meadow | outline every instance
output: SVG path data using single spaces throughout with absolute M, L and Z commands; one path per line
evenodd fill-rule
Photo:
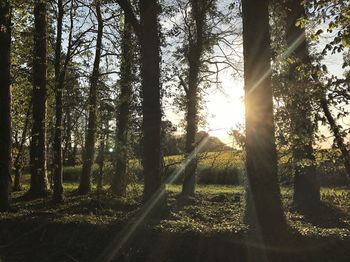
M 244 153 L 240 150 L 232 150 L 230 151 L 208 152 L 201 153 L 198 158 L 198 167 L 196 176 L 198 184 L 208 185 L 212 184 L 221 185 L 244 185 L 245 181 Z M 316 156 L 318 177 L 322 186 L 331 187 L 338 187 L 350 185 L 350 180 L 347 176 L 342 163 L 338 150 L 326 149 L 328 150 L 318 150 Z M 292 166 L 289 154 L 280 154 L 279 159 L 279 179 L 281 184 L 291 186 L 293 182 Z M 174 155 L 172 156 L 164 156 L 163 166 L 164 178 L 176 174 L 184 160 L 184 155 Z M 131 183 L 142 181 L 142 167 L 140 159 L 133 159 L 129 161 L 128 170 L 129 178 Z M 64 167 L 64 179 L 68 182 L 73 182 L 78 181 L 81 173 L 81 164 L 73 167 Z M 113 169 L 111 162 L 104 163 L 104 170 L 103 174 L 105 183 L 108 184 L 112 175 Z M 93 170 L 93 176 L 95 179 L 98 175 L 99 166 L 94 163 Z M 182 180 L 181 173 L 174 181 L 175 184 L 180 184 Z
M 247 254 L 257 248 L 249 242 L 248 227 L 245 221 L 245 184 L 244 157 L 241 151 L 203 153 L 199 158 L 197 176 L 196 198 L 182 199 L 180 195 L 181 189 L 181 176 L 171 184 L 166 184 L 167 205 L 168 209 L 157 216 L 145 218 L 122 249 L 116 261 L 241 261 L 247 258 Z M 142 203 L 142 193 L 143 189 L 140 160 L 130 160 L 128 173 L 130 179 L 126 198 L 116 198 L 110 194 L 108 185 L 113 168 L 110 162 L 105 162 L 104 177 L 105 184 L 101 192 L 97 192 L 95 183 L 93 183 L 93 192 L 86 196 L 81 196 L 76 193 L 82 166 L 64 167 L 64 184 L 66 201 L 59 205 L 51 203 L 50 198 L 33 200 L 28 200 L 23 196 L 29 186 L 29 175 L 22 175 L 23 191 L 13 193 L 13 207 L 16 212 L 0 214 L 0 261 L 43 261 L 93 261 L 117 239 L 144 210 Z M 320 181 L 325 184 L 321 189 L 322 204 L 317 210 L 301 213 L 294 208 L 292 202 L 293 192 L 291 176 L 286 156 L 279 159 L 279 173 L 283 206 L 290 229 L 292 238 L 282 243 L 277 255 L 284 261 L 294 261 L 297 255 L 299 261 L 348 261 L 350 241 L 350 188 L 341 165 L 329 165 L 328 154 L 319 153 L 318 158 Z M 164 166 L 165 176 L 176 174 L 183 160 L 182 155 L 164 157 Z M 97 180 L 99 166 L 94 164 L 93 181 Z
M 141 212 L 142 185 L 138 183 L 129 186 L 127 198 L 116 198 L 110 195 L 107 186 L 103 188 L 103 194 L 99 195 L 95 190 L 87 196 L 80 196 L 75 193 L 78 184 L 70 182 L 64 184 L 66 192 L 66 203 L 59 205 L 53 204 L 49 199 L 23 200 L 23 192 L 14 193 L 13 205 L 17 212 L 0 214 L 0 258 L 4 261 L 25 261 L 29 258 L 33 261 L 94 261 L 128 226 L 130 221 Z M 239 261 L 246 256 L 246 249 L 250 246 L 246 235 L 248 228 L 244 221 L 245 193 L 243 185 L 197 185 L 196 197 L 183 201 L 179 195 L 181 189 L 180 185 L 168 184 L 166 188 L 169 210 L 160 217 L 143 221 L 121 252 L 116 261 L 154 261 L 155 257 L 165 259 L 165 261 Z M 292 188 L 282 187 L 282 197 L 283 205 L 293 238 L 283 243 L 279 255 L 286 261 L 293 261 L 297 255 L 299 261 L 336 261 L 348 261 L 350 238 L 350 188 L 321 188 L 322 206 L 311 213 L 299 213 L 292 207 Z M 24 182 L 24 188 L 28 189 L 28 184 Z

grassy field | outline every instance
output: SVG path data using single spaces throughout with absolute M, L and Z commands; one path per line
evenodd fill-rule
M 245 201 L 243 156 L 241 152 L 211 152 L 203 155 L 200 159 L 197 174 L 196 198 L 183 201 L 179 196 L 181 186 L 177 183 L 166 185 L 168 210 L 164 213 L 161 209 L 157 219 L 143 221 L 120 252 L 116 261 L 210 261 L 246 261 L 247 251 L 252 246 L 246 238 L 248 227 L 244 222 Z M 127 198 L 113 198 L 108 191 L 108 181 L 113 169 L 111 163 L 106 163 L 104 178 L 106 185 L 99 196 L 95 191 L 86 196 L 79 196 L 75 192 L 78 186 L 77 182 L 81 173 L 81 166 L 64 168 L 66 202 L 60 205 L 52 204 L 50 199 L 27 200 L 22 197 L 28 187 L 29 175 L 22 176 L 24 191 L 13 193 L 13 206 L 17 212 L 0 214 L 0 261 L 94 261 L 116 238 L 120 238 L 130 226 L 130 222 L 142 214 L 142 202 L 141 163 L 133 159 L 129 164 L 130 184 L 128 190 Z M 321 187 L 322 204 L 319 209 L 306 213 L 297 212 L 292 205 L 292 188 L 283 183 L 281 189 L 283 206 L 293 238 L 292 242 L 286 243 L 282 250 L 276 251 L 281 260 L 276 261 L 349 261 L 350 252 L 350 188 L 341 180 L 342 187 Z M 172 175 L 178 169 L 184 156 L 165 156 L 166 176 Z M 328 162 L 326 158 L 318 156 L 319 163 Z M 94 177 L 96 178 L 98 165 L 94 165 Z M 280 168 L 288 164 L 284 159 L 280 164 Z M 290 174 L 280 172 L 281 179 Z M 333 168 L 328 173 L 333 174 Z
M 202 153 L 199 157 L 198 167 L 196 176 L 198 184 L 238 185 L 244 185 L 245 179 L 244 156 L 242 151 L 230 151 Z M 350 180 L 346 174 L 340 158 L 332 151 L 319 151 L 317 154 L 317 172 L 322 186 L 339 186 L 350 185 Z M 282 156 L 279 162 L 279 177 L 282 184 L 292 184 L 293 179 L 292 166 L 288 161 L 288 156 Z M 173 156 L 166 156 L 164 159 L 164 172 L 166 177 L 176 173 L 184 159 L 184 155 L 177 155 Z M 128 171 L 130 182 L 133 182 L 142 180 L 142 168 L 140 160 L 133 159 L 129 161 Z M 64 167 L 64 179 L 68 182 L 78 181 L 81 173 L 81 166 Z M 108 184 L 113 173 L 113 167 L 111 163 L 106 162 L 104 172 L 104 181 Z M 93 177 L 96 177 L 98 173 L 98 167 L 96 163 L 93 167 Z M 181 183 L 182 178 L 181 174 L 175 183 Z M 330 153 L 332 153 L 334 158 L 330 158 Z M 337 161 L 332 160 L 337 159 Z
M 21 198 L 23 192 L 15 193 L 13 203 L 18 212 L 2 214 L 0 218 L 0 255 L 1 261 L 94 261 L 106 246 L 127 227 L 132 218 L 138 215 L 141 209 L 142 185 L 136 184 L 129 187 L 128 199 L 114 199 L 105 188 L 99 200 L 96 191 L 87 196 L 75 195 L 76 183 L 65 183 L 67 201 L 61 205 L 53 205 L 48 198 L 29 201 Z M 245 202 L 243 186 L 229 185 L 198 185 L 195 199 L 184 203 L 178 196 L 180 185 L 167 185 L 169 212 L 160 218 L 143 223 L 121 254 L 119 261 L 154 261 L 154 256 L 164 256 L 164 261 L 217 261 L 213 257 L 230 254 L 235 249 L 235 256 L 244 256 L 245 236 L 247 228 L 243 218 Z M 300 261 L 332 261 L 348 261 L 349 253 L 346 248 L 350 243 L 350 188 L 322 188 L 322 198 L 323 204 L 320 209 L 308 214 L 302 214 L 295 211 L 291 203 L 292 192 L 290 188 L 282 187 L 282 198 L 285 212 L 290 226 L 298 240 L 295 244 L 298 254 L 306 259 Z M 222 257 L 220 261 L 245 261 L 243 260 L 226 260 Z M 321 260 L 326 256 L 331 259 Z M 338 260 L 331 260 L 335 255 Z M 206 254 L 204 257 L 198 253 Z

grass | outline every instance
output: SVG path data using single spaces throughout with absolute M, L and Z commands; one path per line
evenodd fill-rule
M 244 184 L 245 179 L 244 156 L 242 151 L 234 150 L 233 151 L 213 152 L 203 153 L 199 155 L 199 159 L 196 177 L 198 184 L 221 184 L 240 185 Z M 336 163 L 330 162 L 329 154 L 337 152 L 323 150 L 317 153 L 317 164 L 318 162 L 317 172 L 322 186 L 331 186 L 350 185 L 350 181 L 345 173 L 342 163 Z M 286 185 L 291 185 L 293 182 L 292 166 L 288 163 L 288 156 L 282 156 L 279 162 L 279 173 L 280 181 Z M 178 170 L 184 157 L 184 155 L 164 156 L 164 170 L 165 176 L 170 175 Z M 142 168 L 140 160 L 136 159 L 129 160 L 128 171 L 130 181 L 142 181 Z M 65 181 L 70 182 L 78 181 L 82 170 L 82 166 L 64 167 L 64 177 Z M 109 162 L 105 164 L 104 175 L 104 179 L 107 184 L 109 183 L 113 174 L 113 165 Z M 98 167 L 96 163 L 93 167 L 93 177 L 96 178 L 98 171 Z M 181 183 L 182 179 L 181 174 L 175 183 Z
M 85 197 L 74 194 L 78 184 L 74 182 L 64 182 L 66 202 L 60 205 L 52 204 L 49 198 L 27 201 L 21 198 L 25 191 L 13 193 L 13 206 L 17 212 L 0 214 L 0 261 L 93 261 L 126 225 L 141 210 L 142 185 L 134 182 L 128 189 L 128 198 L 113 198 L 108 191 L 108 186 L 105 186 L 99 200 L 95 191 Z M 170 212 L 159 220 L 150 221 L 142 226 L 121 256 L 119 261 L 228 261 L 221 256 L 235 252 L 236 261 L 244 261 L 245 252 L 243 247 L 248 226 L 244 223 L 245 193 L 243 185 L 210 185 L 198 184 L 196 190 L 196 197 L 185 203 L 178 197 L 182 187 L 177 184 L 168 184 L 166 187 Z M 281 191 L 284 210 L 290 226 L 295 234 L 305 239 L 305 243 L 298 240 L 295 244 L 307 261 L 346 261 L 350 255 L 346 246 L 350 244 L 350 187 L 321 187 L 322 205 L 319 210 L 308 213 L 299 213 L 292 206 L 293 191 L 290 187 L 282 186 Z M 213 153 L 211 158 L 225 166 L 230 156 L 227 152 L 220 160 Z M 24 190 L 28 189 L 28 176 L 23 176 Z M 159 251 L 155 259 L 155 245 Z M 167 161 L 177 161 L 175 156 Z M 327 259 L 335 255 L 337 260 Z M 307 252 L 306 246 L 312 250 Z M 158 255 L 164 258 L 158 260 Z

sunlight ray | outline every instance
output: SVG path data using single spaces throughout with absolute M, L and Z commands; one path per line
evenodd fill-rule
M 304 34 L 300 34 L 298 38 L 288 47 L 287 47 L 286 51 L 282 53 L 281 57 L 278 59 L 277 59 L 275 63 L 279 63 L 290 56 L 300 45 L 304 41 L 305 37 L 305 35 Z M 272 71 L 272 67 L 268 70 L 257 80 L 249 91 L 245 93 L 245 97 L 250 95 L 262 82 L 263 81 L 270 75 Z
M 208 136 L 203 138 L 197 146 L 185 160 L 181 164 L 180 168 L 172 173 L 163 183 L 161 187 L 156 191 L 149 201 L 146 202 L 140 213 L 130 220 L 130 221 L 116 237 L 100 256 L 98 257 L 96 261 L 106 262 L 112 261 L 118 254 L 129 240 L 133 237 L 140 225 L 144 222 L 146 218 L 154 209 L 161 201 L 165 194 L 165 185 L 173 183 L 180 175 L 185 169 L 191 161 L 200 151 L 207 143 L 209 138 Z

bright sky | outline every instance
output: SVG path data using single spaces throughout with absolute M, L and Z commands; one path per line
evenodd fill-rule
M 220 81 L 222 81 L 222 91 L 214 89 L 208 91 L 205 97 L 207 117 L 207 126 L 204 128 L 200 128 L 200 130 L 208 131 L 211 135 L 216 136 L 221 139 L 225 143 L 232 143 L 232 139 L 228 134 L 229 130 L 239 124 L 244 123 L 244 102 L 243 98 L 244 94 L 243 85 L 243 78 L 235 79 L 228 73 L 220 75 Z M 343 76 L 344 71 L 342 68 L 343 58 L 341 53 L 327 55 L 324 60 L 324 64 L 328 67 L 329 75 L 334 75 L 339 77 Z M 328 138 L 326 142 L 322 143 L 321 147 L 332 147 L 333 139 L 327 125 L 325 126 L 320 125 L 319 131 Z M 350 125 L 350 117 L 338 120 L 338 123 L 347 129 Z M 326 43 L 330 41 L 329 35 L 324 35 L 319 48 L 320 49 L 324 47 Z M 333 111 L 333 115 L 335 116 L 337 112 Z
M 218 90 L 215 88 L 208 90 L 206 96 L 204 97 L 206 106 L 207 123 L 205 127 L 199 128 L 199 130 L 204 130 L 210 133 L 210 134 L 219 138 L 226 144 L 232 143 L 232 139 L 228 134 L 229 130 L 239 124 L 244 123 L 244 102 L 243 98 L 244 94 L 243 85 L 243 79 L 235 79 L 228 73 L 221 76 L 222 86 L 222 90 Z M 329 55 L 324 61 L 327 66 L 330 74 L 341 76 L 343 72 L 341 68 L 343 60 L 341 54 Z M 328 129 L 328 126 L 320 126 L 320 132 L 330 139 L 321 145 L 324 147 L 331 147 L 333 139 Z M 170 109 L 166 111 L 166 115 L 174 124 L 178 124 L 183 119 L 183 115 L 176 114 Z M 344 126 L 348 124 L 350 125 L 350 118 L 348 118 L 343 120 L 340 124 Z
M 238 124 L 244 123 L 244 102 L 243 98 L 244 94 L 243 87 L 243 81 L 234 80 L 230 77 L 226 77 L 228 78 L 223 79 L 223 91 L 215 90 L 209 91 L 206 98 L 207 102 L 207 107 L 208 115 L 207 119 L 208 125 L 207 129 L 211 135 L 219 137 L 224 143 L 232 143 L 232 138 L 228 134 L 229 130 L 234 127 Z
M 243 85 L 244 85 L 242 77 L 232 78 L 233 71 L 229 70 L 219 73 L 219 80 L 222 84 L 220 90 L 214 87 L 207 90 L 204 97 L 205 107 L 203 115 L 206 115 L 206 125 L 198 128 L 202 130 L 209 132 L 210 134 L 219 138 L 226 144 L 232 143 L 232 139 L 227 133 L 237 125 L 244 123 L 244 102 L 243 98 L 244 94 Z M 335 75 L 339 77 L 343 76 L 342 62 L 343 64 L 342 53 L 334 55 L 330 55 L 326 57 L 324 62 L 327 66 L 330 75 Z M 175 112 L 173 106 L 165 107 L 165 117 L 174 123 L 173 124 L 178 125 L 184 118 L 183 112 L 180 114 Z M 166 61 L 171 64 L 176 64 L 178 61 L 174 59 L 171 54 L 177 43 L 174 42 L 167 47 L 167 51 L 163 53 Z M 333 139 L 329 131 L 328 126 L 320 126 L 320 132 L 330 139 L 321 145 L 324 147 L 331 147 Z M 174 22 L 179 23 L 182 19 L 180 13 L 171 19 L 162 21 L 163 28 L 171 28 Z M 234 60 L 239 64 L 242 59 L 238 57 L 242 52 L 242 41 L 239 36 L 237 39 L 240 44 L 233 47 L 238 54 Z M 325 34 L 321 40 L 321 43 L 317 49 L 321 50 L 335 35 Z M 326 33 L 325 25 L 310 25 L 310 30 L 317 30 L 322 27 Z M 345 127 L 348 122 L 350 125 L 350 117 L 337 122 Z M 242 26 L 238 18 L 238 21 L 234 28 L 239 33 Z M 221 7 L 225 9 L 228 2 L 224 1 Z M 216 49 L 215 55 L 220 54 L 220 50 Z M 178 133 L 185 132 L 180 128 L 178 128 Z M 336 116 L 336 111 L 332 113 Z

